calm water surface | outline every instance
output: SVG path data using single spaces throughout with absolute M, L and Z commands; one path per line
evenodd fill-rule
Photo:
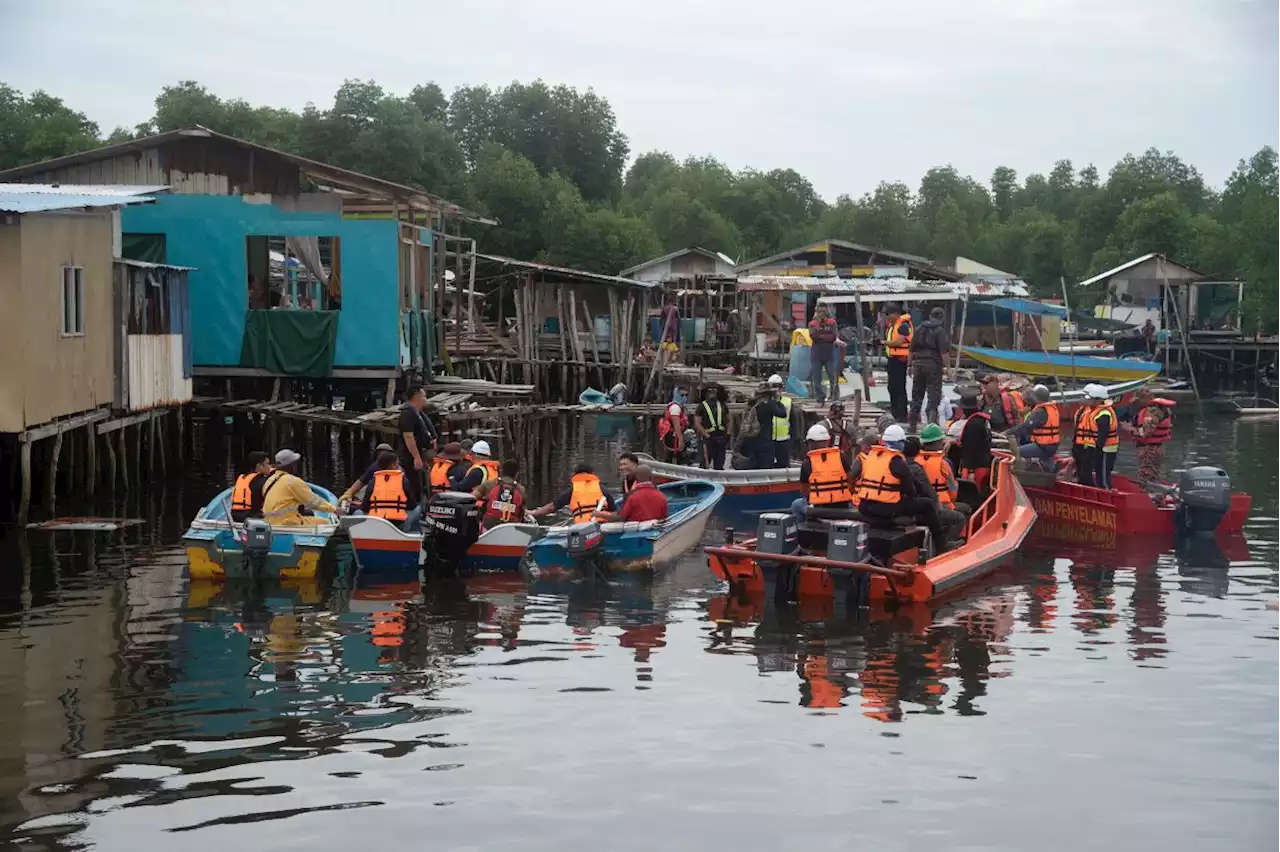
M 216 491 L 240 446 L 214 428 L 203 434 L 187 475 L 115 503 L 114 510 L 148 522 L 117 534 L 0 532 L 0 830 L 15 849 L 359 849 L 403 843 L 438 850 L 487 850 L 878 849 L 1276 849 L 1277 836 L 1277 428 L 1180 415 L 1172 466 L 1208 459 L 1223 465 L 1256 502 L 1244 539 L 1180 554 L 1134 541 L 1118 556 L 1029 546 L 1021 564 L 947 607 L 851 617 L 727 598 L 695 553 L 655 581 L 595 590 L 494 577 L 424 596 L 412 577 L 328 589 L 311 584 L 254 588 L 189 584 L 178 539 L 192 513 Z M 629 439 L 591 422 L 552 427 L 534 446 L 543 497 L 579 455 L 604 465 Z M 336 445 L 313 475 L 341 486 L 365 452 Z M 725 524 L 749 529 L 749 519 L 715 518 L 707 539 L 719 541 Z

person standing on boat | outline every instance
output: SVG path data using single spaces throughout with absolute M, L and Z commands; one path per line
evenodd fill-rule
M 825 403 L 826 397 L 822 382 L 822 374 L 824 369 L 830 381 L 830 395 L 834 399 L 839 397 L 839 384 L 840 372 L 837 362 L 836 346 L 838 338 L 838 328 L 836 320 L 829 315 L 826 305 L 820 303 L 816 308 L 812 319 L 808 325 L 810 340 L 810 380 L 814 396 L 819 404 Z
M 704 398 L 694 413 L 694 428 L 701 440 L 702 446 L 702 468 L 707 469 L 724 470 L 725 458 L 731 438 L 731 425 L 727 408 L 719 397 L 719 387 L 713 383 L 704 389 Z
M 684 433 L 688 426 L 688 419 L 681 402 L 673 393 L 673 399 L 667 405 L 658 423 L 657 430 L 658 436 L 666 455 L 666 461 L 676 464 L 680 464 L 684 448 Z
M 1001 388 L 999 377 L 996 373 L 988 373 L 981 379 L 983 409 L 989 417 L 993 431 L 1003 432 L 1013 428 L 1022 421 L 1024 409 L 1021 395 Z
M 614 510 L 615 504 L 612 498 L 604 491 L 601 481 L 590 464 L 582 463 L 577 466 L 567 488 L 561 492 L 550 502 L 534 509 L 530 514 L 537 518 L 568 507 L 575 524 L 591 519 L 603 502 L 603 507 L 610 511 Z
M 1010 434 L 1018 439 L 1020 457 L 1041 462 L 1046 468 L 1056 455 L 1060 442 L 1061 433 L 1060 424 L 1060 412 L 1056 403 L 1052 402 L 1048 388 L 1042 384 L 1037 384 L 1032 391 L 1035 402 L 1034 406 L 1023 422 L 1014 427 Z
M 234 487 L 231 503 L 231 516 L 233 521 L 242 522 L 249 518 L 262 518 L 263 494 L 264 484 L 274 470 L 269 455 L 261 451 L 253 451 L 246 456 L 246 463 L 249 468 L 248 472 L 237 477 Z
M 653 471 L 648 465 L 639 465 L 635 471 L 636 485 L 623 503 L 620 512 L 607 511 L 598 514 L 598 518 L 603 522 L 638 522 L 666 520 L 669 512 L 667 497 L 652 483 Z
M 1173 422 L 1172 417 L 1172 409 L 1176 402 L 1162 398 L 1150 398 L 1146 406 L 1139 411 L 1136 418 L 1136 426 L 1125 426 L 1127 430 L 1135 436 L 1139 460 L 1138 479 L 1144 489 L 1161 482 L 1164 446 L 1171 439 Z
M 869 518 L 888 522 L 900 516 L 910 516 L 930 530 L 936 553 L 945 550 L 946 544 L 936 505 L 933 500 L 917 491 L 911 471 L 903 453 L 906 435 L 902 427 L 895 424 L 886 429 L 881 438 L 881 444 L 872 448 L 865 458 L 855 462 L 853 474 L 857 483 L 854 495 L 859 512 Z
M 851 465 L 855 452 L 855 442 L 846 424 L 844 403 L 838 399 L 830 404 L 828 416 L 819 422 L 829 433 L 832 446 L 838 449 L 847 469 Z
M 315 512 L 337 513 L 337 508 L 316 494 L 306 482 L 292 472 L 303 456 L 286 447 L 275 455 L 275 471 L 264 484 L 263 517 L 273 526 L 304 526 L 329 524 L 328 520 L 312 515 L 302 515 L 300 509 L 305 508 Z
M 397 423 L 397 432 L 399 436 L 397 453 L 400 465 L 409 473 L 410 502 L 415 505 L 423 500 L 422 473 L 427 467 L 428 451 L 435 449 L 439 437 L 425 413 L 427 403 L 425 389 L 420 385 L 411 385 L 408 389 L 406 402 L 402 408 Z
M 908 428 L 916 428 L 923 418 L 926 422 L 937 423 L 943 394 L 942 387 L 944 365 L 950 348 L 949 333 L 942 323 L 946 313 L 942 307 L 933 307 L 930 312 L 929 319 L 918 326 L 911 338 L 910 353 L 912 368 L 912 387 L 910 411 L 908 419 Z M 926 392 L 928 405 L 922 409 L 926 401 Z
M 525 512 L 525 490 L 517 480 L 519 465 L 515 460 L 506 460 L 501 465 L 499 478 L 482 483 L 479 489 L 479 496 L 483 501 L 480 521 L 482 530 L 486 531 L 502 524 L 523 522 Z
M 769 377 L 769 384 L 775 397 L 786 412 L 785 416 L 774 418 L 771 425 L 771 434 L 774 454 L 773 463 L 774 468 L 784 469 L 790 466 L 792 426 L 800 414 L 799 410 L 794 408 L 792 398 L 783 394 L 784 384 L 780 375 L 775 374 Z M 800 418 L 801 429 L 804 421 Z
M 742 451 L 750 460 L 752 469 L 772 469 L 774 465 L 774 443 L 772 439 L 772 429 L 775 418 L 786 417 L 786 409 L 775 397 L 772 387 L 767 383 L 762 383 L 759 387 L 751 409 L 747 414 L 742 433 Z
M 887 359 L 887 381 L 890 398 L 890 410 L 896 421 L 906 422 L 908 415 L 908 407 L 906 385 L 913 333 L 913 328 L 909 314 L 904 314 L 897 304 L 889 303 L 884 307 L 887 318 L 885 336 L 885 351 Z
M 1075 414 L 1073 421 L 1072 455 L 1076 469 L 1077 481 L 1080 485 L 1094 487 L 1096 472 L 1098 466 L 1097 451 L 1097 432 L 1092 420 L 1094 404 L 1092 390 L 1100 386 L 1091 383 L 1085 386 L 1084 391 L 1086 397 Z
M 825 426 L 818 424 L 810 428 L 806 434 L 807 455 L 800 465 L 800 481 L 805 495 L 792 503 L 792 513 L 798 522 L 804 521 L 809 506 L 820 506 L 834 508 L 847 508 L 852 506 L 851 468 L 844 460 L 840 451 L 832 446 L 832 436 Z
M 1119 425 L 1112 401 L 1108 397 L 1108 390 L 1100 384 L 1091 384 L 1085 388 L 1097 402 L 1091 409 L 1090 418 L 1091 426 L 1088 431 L 1093 435 L 1094 440 L 1095 484 L 1097 488 L 1111 489 L 1111 476 L 1114 469 L 1119 449 Z

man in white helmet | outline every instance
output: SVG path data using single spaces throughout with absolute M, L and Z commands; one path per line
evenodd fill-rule
M 773 467 L 783 469 L 789 467 L 791 459 L 791 445 L 792 425 L 798 412 L 793 407 L 791 397 L 783 395 L 784 383 L 780 375 L 776 374 L 769 377 L 768 383 L 777 400 L 782 406 L 785 412 L 784 416 L 775 417 L 772 422 L 771 434 L 774 455 Z
M 903 453 L 906 435 L 901 425 L 893 424 L 884 430 L 880 445 L 874 447 L 862 458 L 855 462 L 853 473 L 856 479 L 854 498 L 860 513 L 873 520 L 891 521 L 898 517 L 910 517 L 930 530 L 935 552 L 941 551 L 946 545 L 936 505 L 931 498 L 918 493 L 910 468 Z
M 472 453 L 474 460 L 472 466 L 457 484 L 456 490 L 465 492 L 477 490 L 483 483 L 497 479 L 500 474 L 500 465 L 498 460 L 492 458 L 489 443 L 485 440 L 480 440 L 475 442 L 472 448 Z
M 793 502 L 792 511 L 798 522 L 803 521 L 809 506 L 821 506 L 833 508 L 848 508 L 852 506 L 852 499 L 850 471 L 838 448 L 833 447 L 830 432 L 825 426 L 818 424 L 809 428 L 806 434 L 807 453 L 800 470 L 800 480 L 805 496 Z

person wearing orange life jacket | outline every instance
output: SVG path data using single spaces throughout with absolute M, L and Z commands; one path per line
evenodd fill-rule
M 384 451 L 379 453 L 377 461 L 378 467 L 369 484 L 368 489 L 366 514 L 399 524 L 405 523 L 408 518 L 410 507 L 409 489 L 405 480 L 405 471 L 400 467 L 395 451 Z
M 1056 404 L 1052 402 L 1048 388 L 1042 384 L 1037 384 L 1032 391 L 1035 405 L 1025 419 L 1009 433 L 1019 441 L 1019 456 L 1044 463 L 1052 461 L 1056 454 L 1060 443 L 1061 433 L 1060 412 Z
M 1086 398 L 1075 413 L 1073 420 L 1072 454 L 1079 484 L 1091 487 L 1095 486 L 1097 438 L 1096 429 L 1092 421 L 1092 415 L 1094 403 L 1088 392 L 1096 385 L 1090 384 L 1085 387 Z
M 640 464 L 639 458 L 633 452 L 625 452 L 619 455 L 618 470 L 621 482 L 621 492 L 624 498 L 635 486 L 637 481 L 635 476 L 636 470 Z
M 1126 426 L 1129 432 L 1134 435 L 1139 458 L 1139 483 L 1145 488 L 1160 482 L 1162 464 L 1165 444 L 1171 439 L 1173 422 L 1172 417 L 1172 408 L 1176 405 L 1174 401 L 1162 398 L 1150 398 L 1145 400 L 1147 404 L 1136 414 L 1136 426 Z
M 933 501 L 946 541 L 956 541 L 961 538 L 966 516 L 954 508 L 958 485 L 953 476 L 949 476 L 949 465 L 939 452 L 930 457 L 925 455 L 921 436 L 910 435 L 904 441 L 903 455 L 908 464 L 917 493 Z M 927 424 L 939 430 L 937 424 Z M 935 437 L 931 430 L 927 435 Z
M 558 494 L 552 501 L 532 510 L 530 514 L 537 518 L 568 507 L 575 523 L 591 520 L 603 500 L 605 510 L 612 511 L 616 508 L 612 497 L 605 492 L 599 478 L 591 465 L 584 463 L 578 465 L 570 479 L 568 488 Z
M 684 434 L 689 425 L 689 421 L 681 401 L 678 397 L 679 389 L 673 392 L 673 399 L 667 405 L 657 424 L 657 434 L 666 455 L 665 461 L 676 464 L 681 463 L 681 456 L 684 450 Z
M 379 469 L 379 457 L 382 452 L 387 451 L 395 452 L 393 448 L 389 443 L 380 443 L 374 448 L 372 460 L 362 473 L 339 497 L 338 503 L 341 508 L 349 508 L 348 504 L 359 495 L 363 495 L 361 499 L 360 509 L 368 514 L 368 486 L 373 480 L 374 476 Z
M 887 319 L 885 337 L 885 351 L 887 358 L 887 381 L 890 398 L 890 409 L 895 420 L 905 422 L 908 418 L 908 400 L 906 388 L 906 382 L 913 335 L 913 327 L 910 315 L 903 313 L 896 303 L 887 303 L 884 308 Z
M 263 487 L 273 471 L 269 455 L 260 451 L 253 451 L 246 456 L 246 463 L 249 468 L 248 472 L 237 477 L 233 490 L 231 502 L 231 516 L 233 521 L 242 522 L 251 517 L 262 518 Z
M 983 409 L 990 419 L 992 430 L 1003 432 L 1013 428 L 1023 421 L 1024 405 L 1021 394 L 1000 388 L 999 376 L 994 373 L 988 373 L 981 379 Z
M 1119 421 L 1106 388 L 1098 383 L 1085 387 L 1095 401 L 1090 413 L 1091 427 L 1088 431 L 1094 435 L 1095 445 L 1095 477 L 1096 487 L 1111 489 L 1111 478 L 1118 455 L 1119 447 Z
M 829 430 L 820 423 L 809 428 L 806 434 L 806 456 L 800 467 L 800 480 L 805 496 L 793 501 L 791 512 L 798 522 L 803 522 L 810 506 L 819 506 L 834 508 L 847 508 L 852 506 L 852 500 L 850 468 L 844 461 L 839 449 L 833 446 Z
M 502 463 L 499 477 L 485 482 L 479 488 L 483 502 L 480 521 L 483 530 L 487 530 L 506 523 L 518 523 L 524 520 L 526 498 L 524 488 L 517 480 L 519 468 L 518 462 L 510 459 Z
M 893 424 L 883 432 L 880 445 L 874 447 L 864 460 L 855 461 L 853 474 L 857 478 L 854 496 L 859 513 L 869 518 L 888 522 L 897 517 L 909 516 L 929 529 L 936 553 L 945 550 L 946 542 L 935 503 L 929 496 L 918 494 L 912 473 L 903 453 L 906 435 L 901 426 Z
M 462 492 L 475 492 L 483 483 L 497 478 L 500 474 L 500 466 L 498 461 L 490 457 L 490 447 L 487 441 L 481 439 L 473 444 L 472 451 L 474 458 L 474 462 L 463 477 L 456 482 L 456 490 Z
M 463 457 L 462 445 L 457 442 L 452 442 L 442 446 L 432 461 L 429 476 L 429 482 L 433 492 L 453 490 L 457 487 L 457 482 L 461 480 L 469 470 L 473 462 L 467 462 Z

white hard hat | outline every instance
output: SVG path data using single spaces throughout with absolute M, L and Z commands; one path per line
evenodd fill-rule
M 1090 383 L 1085 386 L 1084 391 L 1086 395 L 1093 399 L 1100 400 L 1105 400 L 1108 396 L 1108 392 L 1106 387 L 1097 383 Z
M 1039 393 L 1041 392 L 1045 393 L 1049 393 L 1049 390 L 1047 386 L 1043 384 L 1037 384 L 1032 388 L 1033 392 Z
M 820 424 L 816 424 L 808 429 L 806 436 L 806 441 L 827 441 L 831 439 L 830 433 L 826 427 Z
M 905 442 L 906 436 L 904 429 L 899 425 L 895 423 L 887 427 L 882 434 L 882 441 L 887 443 L 890 442 Z
M 771 385 L 779 385 L 779 386 L 783 384 L 783 380 L 780 375 L 774 374 L 769 377 L 768 382 Z
M 952 423 L 948 428 L 948 436 L 952 438 L 961 438 L 965 424 L 965 420 L 963 418 Z
M 472 453 L 478 455 L 482 455 L 486 456 L 490 455 L 490 447 L 486 440 L 481 440 L 474 443 L 472 447 Z

